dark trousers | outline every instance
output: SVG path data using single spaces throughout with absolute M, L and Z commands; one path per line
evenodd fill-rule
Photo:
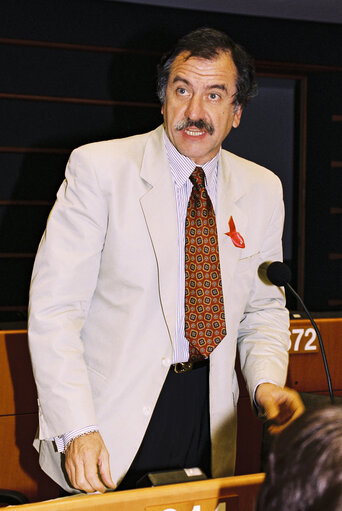
M 209 412 L 209 363 L 196 368 L 189 372 L 176 374 L 171 366 L 141 445 L 131 465 L 129 470 L 117 489 L 121 490 L 135 488 L 138 480 L 149 472 L 184 468 L 199 467 L 210 478 L 211 450 Z

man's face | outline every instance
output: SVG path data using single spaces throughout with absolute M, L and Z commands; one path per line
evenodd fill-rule
M 222 52 L 218 54 L 217 58 L 210 60 L 195 57 L 191 57 L 186 61 L 187 53 L 183 52 L 177 56 L 172 65 L 166 90 L 166 99 L 161 111 L 164 117 L 164 123 L 167 134 L 170 140 L 180 153 L 190 158 L 198 165 L 202 165 L 212 159 L 219 150 L 222 142 L 233 127 L 238 127 L 243 109 L 234 105 L 237 73 L 235 65 L 229 53 Z

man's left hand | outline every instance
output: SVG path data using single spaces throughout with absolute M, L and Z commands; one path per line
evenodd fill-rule
M 270 434 L 278 434 L 303 413 L 305 409 L 304 405 L 298 393 L 294 390 L 287 387 L 282 388 L 276 385 L 269 383 L 261 383 L 257 388 L 255 396 L 257 403 L 264 411 L 266 420 L 271 422 L 269 429 Z

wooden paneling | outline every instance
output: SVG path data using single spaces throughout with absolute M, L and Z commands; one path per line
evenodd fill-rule
M 305 351 L 298 353 L 291 351 L 290 356 L 287 385 L 301 392 L 309 392 L 316 393 L 329 391 L 320 350 L 313 352 Z M 331 376 L 333 389 L 337 391 L 342 391 L 342 373 L 341 369 L 342 359 L 342 318 L 323 318 L 315 320 L 322 336 L 328 364 Z M 295 329 L 303 329 L 305 331 L 311 327 L 309 320 L 296 320 L 292 322 L 292 331 Z M 309 339 L 310 333 L 307 337 L 303 336 L 303 343 Z M 292 336 L 293 342 L 298 335 L 294 334 Z M 315 342 L 318 345 L 317 339 Z
M 32 414 L 37 412 L 36 389 L 33 377 L 28 348 L 26 331 L 16 331 L 14 332 L 0 331 L 0 362 L 1 366 L 0 375 L 0 416 L 20 414 Z
M 34 201 L 42 199 L 52 201 L 63 176 L 65 158 L 72 148 L 88 142 L 134 134 L 154 128 L 161 120 L 155 89 L 156 65 L 161 55 L 178 37 L 199 26 L 208 25 L 227 30 L 231 36 L 254 54 L 258 75 L 301 78 L 301 86 L 317 74 L 325 74 L 323 85 L 319 85 L 317 103 L 308 103 L 314 117 L 308 124 L 318 128 L 309 139 L 314 162 L 308 164 L 308 174 L 312 175 L 311 165 L 318 168 L 315 178 L 308 188 L 319 187 L 319 198 L 308 205 L 307 214 L 298 213 L 298 229 L 293 238 L 297 247 L 298 261 L 294 261 L 293 274 L 298 276 L 298 290 L 304 290 L 304 269 L 308 273 L 306 295 L 313 300 L 315 310 L 324 310 L 340 305 L 341 298 L 331 282 L 332 294 L 325 291 L 329 284 L 326 279 L 319 283 L 320 292 L 316 298 L 312 276 L 317 274 L 317 267 L 311 268 L 311 259 L 317 259 L 316 250 L 308 246 L 309 260 L 304 268 L 304 242 L 306 238 L 305 223 L 316 226 L 324 234 L 336 215 L 318 214 L 318 218 L 313 218 L 321 202 L 323 212 L 327 211 L 321 187 L 321 176 L 328 172 L 318 156 L 330 153 L 329 145 L 341 147 L 322 122 L 321 108 L 327 112 L 331 98 L 340 98 L 340 82 L 335 88 L 326 77 L 341 74 L 338 27 L 282 20 L 273 20 L 184 9 L 164 8 L 104 1 L 60 0 L 49 10 L 43 0 L 27 3 L 13 0 L 2 5 L 1 17 L 0 62 L 2 73 L 0 96 L 1 139 L 0 144 L 0 171 L 2 211 L 7 210 L 0 218 L 1 253 L 5 254 L 0 291 L 0 321 L 20 320 L 26 311 L 32 262 L 20 268 L 20 281 L 17 276 L 18 262 L 9 263 L 9 259 L 19 257 L 15 254 L 31 254 L 43 229 L 47 213 L 38 209 Z M 300 169 L 306 168 L 306 124 L 303 123 L 295 138 L 301 146 Z M 297 180 L 301 204 L 305 203 L 306 188 L 303 176 Z M 341 112 L 337 106 L 329 115 L 330 124 L 340 125 Z M 338 151 L 331 155 L 333 168 L 340 171 L 341 156 Z M 304 120 L 306 109 L 303 86 L 301 92 L 300 118 Z M 20 199 L 24 201 L 21 206 L 29 220 L 25 223 L 15 201 Z M 341 264 L 335 261 L 330 271 L 341 275 Z M 318 31 L 325 45 L 315 45 Z M 341 207 L 337 201 L 332 201 L 331 207 Z M 264 136 L 266 153 L 270 145 Z M 44 156 L 33 161 L 32 155 Z M 342 252 L 331 247 L 328 252 Z M 338 141 L 339 127 L 334 130 Z M 327 266 L 319 260 L 319 268 Z M 259 37 L 262 32 L 268 37 Z M 279 116 L 283 107 L 280 103 Z
M 38 461 L 38 454 L 32 445 L 32 441 L 34 437 L 38 421 L 36 412 L 33 414 L 21 414 L 5 416 L 0 416 L 0 447 L 1 457 L 0 482 L 0 488 L 15 490 L 19 491 L 25 494 L 29 500 L 33 502 L 58 497 L 60 488 L 40 469 Z
M 0 331 L 0 451 L 1 455 L 0 476 L 0 488 L 4 488 L 21 491 L 32 501 L 56 497 L 59 493 L 57 486 L 41 471 L 38 461 L 38 455 L 32 444 L 38 424 L 36 390 L 32 372 L 27 342 L 27 335 L 25 330 L 21 331 Z

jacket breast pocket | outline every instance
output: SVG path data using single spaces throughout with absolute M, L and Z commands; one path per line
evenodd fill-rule
M 260 252 L 257 252 L 253 254 L 239 259 L 237 266 L 237 273 L 241 274 L 248 271 L 252 273 L 257 269 L 257 267 L 259 260 L 259 256 Z

